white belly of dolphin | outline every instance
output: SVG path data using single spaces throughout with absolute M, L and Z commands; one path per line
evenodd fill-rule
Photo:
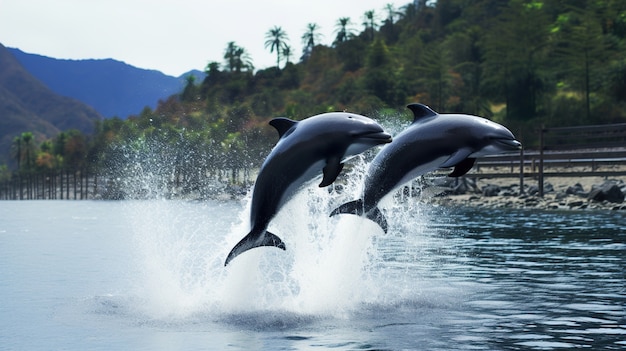
M 435 170 L 449 158 L 449 156 L 442 156 L 428 163 L 419 165 L 403 176 L 399 182 L 395 186 L 393 190 L 395 190 L 408 183 L 420 176 L 431 171 Z
M 280 209 L 287 202 L 293 197 L 303 184 L 321 175 L 322 170 L 325 165 L 325 161 L 321 160 L 311 165 L 305 172 L 288 185 L 286 189 L 283 193 L 278 205 L 277 209 Z

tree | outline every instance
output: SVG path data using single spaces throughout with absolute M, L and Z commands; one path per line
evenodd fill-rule
M 250 71 L 254 69 L 250 56 L 244 48 L 237 46 L 234 42 L 230 41 L 227 45 L 224 55 L 224 59 L 226 60 L 226 66 L 229 71 L 239 73 L 243 71 Z
M 388 48 L 382 40 L 378 39 L 371 44 L 367 57 L 366 66 L 366 70 L 363 78 L 365 89 L 369 94 L 377 97 L 388 105 L 393 106 L 396 102 L 395 79 L 392 68 L 392 59 Z
M 285 45 L 282 52 L 283 56 L 285 59 L 286 64 L 290 63 L 290 59 L 293 55 L 293 53 L 291 51 L 291 46 L 287 45 Z
M 606 68 L 604 63 L 609 55 L 609 46 L 604 36 L 600 20 L 591 8 L 570 7 L 570 12 L 561 15 L 552 30 L 558 39 L 557 48 L 554 52 L 556 60 L 561 63 L 557 68 L 564 76 L 568 80 L 583 91 L 586 121 L 591 119 L 591 106 L 590 97 L 592 88 L 591 83 L 594 77 L 598 77 L 600 72 Z
M 20 137 L 21 139 L 20 147 L 21 151 L 21 156 L 20 156 L 25 163 L 26 164 L 22 163 L 22 167 L 28 172 L 32 171 L 34 164 L 36 152 L 36 147 L 33 134 L 32 132 L 23 132 Z
M 380 28 L 380 32 L 385 39 L 387 43 L 392 43 L 396 41 L 399 33 L 395 25 L 394 26 L 396 17 L 400 16 L 402 13 L 397 11 L 392 3 L 385 4 L 385 10 L 387 13 L 387 18 L 383 21 L 383 25 Z
M 343 17 L 338 19 L 335 30 L 336 36 L 335 40 L 332 44 L 335 46 L 348 40 L 354 36 L 354 30 L 350 27 L 352 23 L 349 17 Z
M 180 97 L 182 101 L 193 101 L 196 99 L 197 95 L 197 88 L 195 84 L 196 77 L 194 75 L 190 74 L 185 77 L 186 84 Z
M 484 51 L 483 76 L 482 83 L 492 95 L 496 99 L 504 98 L 506 105 L 506 117 L 518 120 L 528 120 L 537 116 L 539 96 L 545 78 L 546 58 L 546 51 L 549 38 L 549 22 L 546 11 L 542 9 L 543 3 L 535 1 L 528 2 L 520 0 L 511 0 L 487 31 L 482 41 L 482 47 Z
M 312 51 L 316 44 L 322 38 L 322 34 L 318 32 L 320 28 L 316 23 L 308 23 L 306 31 L 301 37 L 303 45 L 303 53 L 302 57 L 304 61 L 310 56 Z
M 432 43 L 430 47 L 426 50 L 418 68 L 422 78 L 420 80 L 428 92 L 431 98 L 431 103 L 433 108 L 438 111 L 445 111 L 444 102 L 447 98 L 451 78 L 450 75 L 450 67 L 447 61 L 448 56 L 444 48 L 443 43 Z
M 18 172 L 21 168 L 22 154 L 22 139 L 20 136 L 16 136 L 16 138 L 15 136 L 11 145 L 11 154 L 15 159 L 16 160 Z
M 364 13 L 364 20 L 363 24 L 365 27 L 365 31 L 367 34 L 370 41 L 374 40 L 376 25 L 375 21 L 376 19 L 376 15 L 374 10 L 369 10 Z
M 282 52 L 286 46 L 288 39 L 287 35 L 281 27 L 275 26 L 267 32 L 265 38 L 266 38 L 265 45 L 265 49 L 269 48 L 272 54 L 276 50 L 277 60 L 277 68 L 279 68 L 281 57 Z

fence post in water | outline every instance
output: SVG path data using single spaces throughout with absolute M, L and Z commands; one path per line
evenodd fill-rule
M 98 190 L 97 183 L 98 185 L 98 174 L 96 171 L 94 174 L 93 195 L 93 197 L 94 199 L 96 195 Z
M 520 174 L 519 183 L 519 195 L 523 195 L 524 193 L 524 150 L 523 146 L 520 150 L 520 161 L 519 165 L 520 169 L 519 174 Z
M 66 192 L 66 199 L 69 200 L 70 198 L 70 173 L 69 169 L 66 169 L 65 175 L 66 177 L 66 188 L 65 186 Z
M 73 175 L 73 195 L 73 199 L 76 200 L 77 198 L 77 177 L 78 171 L 76 170 L 74 170 Z
M 545 130 L 544 125 L 541 126 L 540 135 L 540 154 L 539 165 L 538 186 L 539 196 L 543 198 L 544 192 L 544 179 L 543 175 L 544 157 L 544 134 Z

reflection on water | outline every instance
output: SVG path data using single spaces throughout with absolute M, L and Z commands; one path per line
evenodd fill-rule
M 490 345 L 514 345 L 549 349 L 591 346 L 595 349 L 618 349 L 626 344 L 626 284 L 625 276 L 626 228 L 621 214 L 580 212 L 571 213 L 517 211 L 490 211 L 463 210 L 450 212 L 450 222 L 463 229 L 453 243 L 466 259 L 452 255 L 444 266 L 445 275 L 454 279 L 479 283 L 479 290 L 466 301 L 468 317 L 476 326 L 467 330 L 470 335 L 460 336 L 461 341 L 487 335 Z M 456 334 L 453 326 L 452 335 Z

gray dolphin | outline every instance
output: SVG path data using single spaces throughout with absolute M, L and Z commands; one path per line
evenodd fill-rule
M 250 219 L 251 231 L 234 247 L 226 258 L 225 265 L 241 253 L 253 248 L 263 246 L 274 246 L 284 250 L 285 246 L 280 238 L 266 230 L 270 222 L 286 202 L 292 198 L 303 184 L 323 172 L 323 178 L 319 186 L 324 187 L 333 183 L 343 168 L 343 162 L 348 158 L 377 145 L 391 142 L 391 135 L 385 132 L 381 126 L 370 118 L 352 113 L 334 112 L 313 116 L 300 121 L 295 121 L 285 118 L 274 118 L 269 123 L 278 130 L 280 139 L 263 163 L 255 183 L 252 196 Z
M 363 215 L 379 224 L 383 230 L 387 233 L 387 222 L 377 206 L 382 198 L 418 176 L 439 168 L 455 167 L 448 177 L 460 177 L 470 170 L 478 157 L 520 150 L 521 144 L 508 129 L 499 124 L 480 117 L 462 114 L 438 114 L 426 105 L 414 103 L 407 106 L 414 114 L 414 121 L 409 127 L 394 137 L 394 142 L 383 147 L 370 164 L 364 179 L 364 189 L 361 198 L 344 204 L 335 209 L 330 216 L 345 213 Z

